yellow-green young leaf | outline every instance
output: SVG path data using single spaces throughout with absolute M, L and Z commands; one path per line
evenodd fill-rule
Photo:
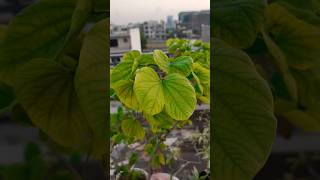
M 168 72 L 168 61 L 169 63 L 167 55 L 162 51 L 160 50 L 155 50 L 153 54 L 154 60 L 156 64 L 157 64 L 159 68 L 165 72 Z
M 148 114 L 153 115 L 157 114 L 161 112 L 163 108 L 165 103 L 163 90 L 162 83 L 158 75 L 152 68 L 148 67 L 143 67 L 136 72 L 136 75 L 134 85 L 134 91 L 136 95 L 139 104 L 144 112 Z
M 168 63 L 168 73 L 178 73 L 186 77 L 191 74 L 192 68 L 192 64 L 193 62 L 192 57 L 188 56 L 181 56 L 177 58 L 173 60 L 174 61 Z
M 132 76 L 132 70 L 133 62 L 131 61 L 122 61 L 110 71 L 110 85 L 112 89 L 119 81 L 124 80 L 129 80 Z
M 131 51 L 127 53 L 126 52 L 121 60 L 122 61 L 134 61 L 141 56 L 141 53 L 139 51 L 135 50 Z
M 267 32 L 274 38 L 272 39 L 276 45 L 280 47 L 286 58 L 290 67 L 298 69 L 306 69 L 311 67 L 318 63 L 318 58 L 320 55 L 320 42 L 320 28 L 313 25 L 309 24 L 302 20 L 296 17 L 286 9 L 277 3 L 273 3 L 269 5 L 266 11 L 266 20 L 265 27 Z
M 210 96 L 208 97 L 202 95 L 198 93 L 196 95 L 197 99 L 198 99 L 203 103 L 210 104 Z
M 81 50 L 79 64 L 76 73 L 74 82 L 77 94 L 83 111 L 84 111 L 86 119 L 94 134 L 92 154 L 95 155 L 101 155 L 107 151 L 107 122 L 107 107 L 107 81 L 108 75 L 106 69 L 109 68 L 108 65 L 109 51 L 107 50 L 109 47 L 109 19 L 105 19 L 97 23 L 89 32 L 84 39 L 83 46 Z
M 195 91 L 191 84 L 189 80 L 181 75 L 176 73 L 172 74 L 170 74 L 166 76 L 162 83 L 163 87 L 163 92 L 165 100 L 165 109 L 168 115 L 170 115 L 173 119 L 180 120 L 185 120 L 189 118 L 191 116 L 195 109 L 196 105 L 196 96 Z
M 203 84 L 210 84 L 210 70 L 206 68 L 205 68 L 201 65 L 198 63 L 193 63 L 192 70 L 193 68 L 193 71 L 199 79 L 202 85 Z
M 155 62 L 152 54 L 144 54 L 140 56 L 137 60 L 140 66 L 156 65 L 156 64 Z
M 117 85 L 112 88 L 114 89 L 116 94 L 119 98 L 122 103 L 129 108 L 138 110 L 138 102 L 134 92 L 133 86 L 134 84 L 133 80 L 120 80 L 117 84 Z
M 204 94 L 203 93 L 203 86 L 201 84 L 200 80 L 196 74 L 192 71 L 193 78 L 195 82 L 195 89 L 196 93 Z
M 27 62 L 34 58 L 53 58 L 60 53 L 62 45 L 64 47 L 65 38 L 70 26 L 72 14 L 75 7 L 75 0 L 57 0 L 53 1 L 49 0 L 39 1 L 28 7 L 16 16 L 9 24 L 7 35 L 0 50 L 0 72 L 6 79 L 10 79 L 8 73 L 14 71 L 18 66 Z
M 62 145 L 77 149 L 89 150 L 90 147 L 93 140 L 93 131 L 88 124 L 86 117 L 79 103 L 79 98 L 74 87 L 74 72 L 51 60 L 45 59 L 35 59 L 20 67 L 15 75 L 14 87 L 18 100 L 26 111 L 32 122 L 55 141 Z
M 140 63 L 140 60 L 142 57 L 139 51 L 133 50 L 135 51 L 131 51 L 125 54 L 124 55 L 120 63 L 111 70 L 111 79 L 110 77 L 111 83 L 111 87 L 112 89 L 115 85 L 116 86 L 118 85 L 116 84 L 122 80 L 128 80 L 133 77 L 134 74 Z
M 127 118 L 129 119 L 124 119 L 121 123 L 121 128 L 124 134 L 129 137 L 141 140 L 143 140 L 145 135 L 145 132 L 139 121 L 136 120 L 132 118 Z
M 212 36 L 216 38 L 222 39 L 231 45 L 238 48 L 247 48 L 251 46 L 256 38 L 257 33 L 263 21 L 264 16 L 264 12 L 266 4 L 265 0 L 213 0 L 213 8 L 212 10 L 214 14 L 211 22 L 213 30 Z
M 255 68 L 248 55 L 241 51 L 233 48 L 220 41 L 213 40 L 213 63 L 211 69 L 213 72 L 213 91 L 214 107 L 212 113 L 213 140 L 212 157 L 214 160 L 210 166 L 213 168 L 212 179 L 221 180 L 246 180 L 253 179 L 256 174 L 264 165 L 271 150 L 276 131 L 276 120 L 273 113 L 273 98 L 268 85 L 260 75 L 256 72 Z

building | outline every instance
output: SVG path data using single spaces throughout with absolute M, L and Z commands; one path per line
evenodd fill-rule
M 201 27 L 201 40 L 205 42 L 210 42 L 210 26 L 208 25 L 204 25 L 204 23 Z
M 130 38 L 129 29 L 127 26 L 115 25 L 110 24 L 110 52 L 113 53 L 121 53 L 126 52 L 131 50 Z
M 167 17 L 166 28 L 168 31 L 174 31 L 176 27 L 175 22 L 173 18 L 174 17 L 170 15 L 170 16 Z
M 144 35 L 147 39 L 158 40 L 164 40 L 166 39 L 165 22 L 163 21 L 157 22 L 159 21 L 147 21 L 143 23 L 142 27 Z
M 179 24 L 178 26 L 181 33 L 188 37 L 190 36 L 190 29 L 193 35 L 191 36 L 201 36 L 202 30 L 202 25 L 205 25 L 210 26 L 210 10 L 204 10 L 202 11 L 194 11 L 180 12 L 178 16 L 179 16 Z

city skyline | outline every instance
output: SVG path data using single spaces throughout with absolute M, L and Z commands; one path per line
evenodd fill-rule
M 160 1 L 156 0 L 150 0 L 146 1 L 140 0 L 133 1 L 129 0 L 111 0 L 110 5 L 110 16 L 112 24 L 121 25 L 125 25 L 131 23 L 140 23 L 144 21 L 155 20 L 162 20 L 166 21 L 168 15 L 172 15 L 176 21 L 178 18 L 178 13 L 184 11 L 189 11 L 210 10 L 210 0 L 187 0 L 182 3 L 181 4 L 181 0 L 164 0 Z

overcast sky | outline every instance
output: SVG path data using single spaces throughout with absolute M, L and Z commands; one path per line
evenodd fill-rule
M 142 22 L 148 20 L 161 20 L 159 19 L 166 20 L 167 15 L 173 15 L 176 20 L 180 11 L 199 10 L 210 10 L 210 0 L 110 0 L 111 19 L 111 23 L 119 25 L 124 25 L 130 23 Z

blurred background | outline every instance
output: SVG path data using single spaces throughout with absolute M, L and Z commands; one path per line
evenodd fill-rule
M 106 179 L 105 172 L 101 162 L 91 159 L 89 154 L 72 151 L 71 150 L 60 146 L 54 142 L 44 133 L 37 128 L 35 128 L 21 105 L 16 103 L 14 95 L 11 88 L 0 82 L 0 180 L 42 180 L 46 179 L 55 180 L 68 180 L 73 179 L 77 180 L 84 179 Z M 0 27 L 5 27 L 21 10 L 34 2 L 33 0 L 0 0 Z

